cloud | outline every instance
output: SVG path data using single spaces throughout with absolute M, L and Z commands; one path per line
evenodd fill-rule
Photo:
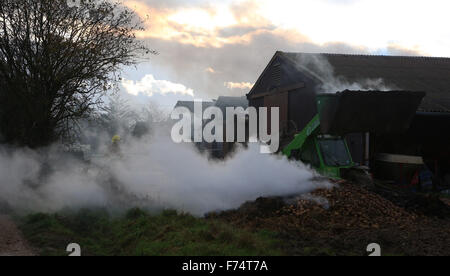
M 212 74 L 216 73 L 216 72 L 213 68 L 209 67 L 206 69 L 205 70 L 205 71 Z
M 450 7 L 450 1 L 430 0 L 425 2 L 420 0 L 398 1 L 381 0 L 377 1 L 359 0 L 338 0 L 323 0 L 319 1 L 303 0 L 282 0 L 276 1 L 260 0 L 260 14 L 269 19 L 274 25 L 296 29 L 309 37 L 316 43 L 326 43 L 336 41 L 357 45 L 363 45 L 373 51 L 383 48 L 392 43 L 399 45 L 403 48 L 418 50 L 428 55 L 441 56 L 449 56 L 450 30 L 438 26 L 448 26 L 449 21 L 446 13 Z
M 151 62 L 154 72 L 164 72 L 164 78 L 173 82 L 180 83 L 195 90 L 195 96 L 204 99 L 213 99 L 219 96 L 244 96 L 249 90 L 235 89 L 235 84 L 245 83 L 250 84 L 255 82 L 276 51 L 303 52 L 321 52 L 369 54 L 369 50 L 363 47 L 357 47 L 342 43 L 332 43 L 320 45 L 313 43 L 299 33 L 292 31 L 277 30 L 268 32 L 261 32 L 252 36 L 247 44 L 228 44 L 221 47 L 198 47 L 194 45 L 154 38 L 146 39 L 146 43 L 159 52 L 159 56 L 153 56 Z
M 122 81 L 122 85 L 125 89 L 127 93 L 137 96 L 140 94 L 143 94 L 147 96 L 152 97 L 155 93 L 164 95 L 167 94 L 178 94 L 183 95 L 194 96 L 194 91 L 181 84 L 175 83 L 165 80 L 156 80 L 152 74 L 148 74 L 143 77 L 140 81 L 136 81 L 124 79 Z
M 233 89 L 250 90 L 254 85 L 254 83 L 244 82 L 237 83 L 233 82 L 225 82 L 224 85 L 229 89 Z
M 125 2 L 126 6 L 134 11 L 143 19 L 149 18 L 146 22 L 146 29 L 142 31 L 137 32 L 137 37 L 143 39 L 150 38 L 154 38 L 194 45 L 198 47 L 222 47 L 227 44 L 245 44 L 249 42 L 252 36 L 262 32 L 276 30 L 275 26 L 266 18 L 258 14 L 259 6 L 256 1 L 235 2 L 231 5 L 217 4 L 209 4 L 201 3 L 196 6 L 190 5 L 189 6 L 181 5 L 178 1 L 174 2 L 170 5 L 156 5 L 151 1 L 134 0 Z
M 425 56 L 426 54 L 422 52 L 419 48 L 414 47 L 410 49 L 404 47 L 400 45 L 398 45 L 394 43 L 390 43 L 387 47 L 385 51 L 387 53 L 391 55 L 410 56 L 415 56 L 420 55 Z
M 270 1 L 266 0 L 224 0 L 218 1 L 196 0 L 189 1 L 177 0 L 160 1 L 156 0 L 126 0 L 125 4 L 136 11 L 143 18 L 151 17 L 146 24 L 147 29 L 137 35 L 141 38 L 156 38 L 194 45 L 198 47 L 222 47 L 228 44 L 248 44 L 254 36 L 264 32 L 279 32 L 283 30 L 294 30 L 305 35 L 318 44 L 341 42 L 354 45 L 363 45 L 372 52 L 385 48 L 392 43 L 402 48 L 430 54 L 447 56 L 450 43 L 450 31 L 434 27 L 449 25 L 445 14 L 449 4 L 441 0 L 432 0 L 427 6 L 418 0 L 408 1 L 408 13 L 401 13 L 405 6 L 403 1 L 395 1 L 381 0 L 377 2 L 353 0 L 322 0 L 318 1 L 302 0 L 295 1 L 289 0 Z M 425 20 L 415 20 L 426 14 Z M 383 14 L 383 21 L 378 20 L 379 14 Z
M 281 24 L 269 18 L 269 14 L 264 13 L 264 1 L 222 1 L 218 2 L 210 1 L 168 1 L 163 4 L 159 1 L 154 0 L 126 1 L 141 4 L 135 10 L 142 16 L 150 14 L 146 32 L 141 34 L 142 40 L 152 48 L 158 51 L 159 55 L 151 58 L 151 67 L 145 67 L 148 72 L 175 83 L 180 83 L 196 92 L 195 98 L 213 99 L 219 96 L 242 96 L 248 93 L 248 89 L 239 89 L 235 84 L 254 83 L 262 72 L 276 51 L 324 53 L 424 55 L 418 48 L 407 48 L 400 44 L 393 42 L 387 43 L 381 47 L 373 49 L 363 44 L 353 44 L 353 40 L 318 43 L 303 33 L 303 29 L 308 30 L 309 26 L 304 26 L 296 28 Z M 313 23 L 329 22 L 318 17 Z M 297 11 L 303 10 L 302 14 L 306 13 L 304 8 Z M 353 5 L 350 0 L 347 5 Z

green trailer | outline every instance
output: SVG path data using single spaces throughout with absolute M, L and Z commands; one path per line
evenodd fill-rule
M 407 130 L 425 93 L 417 92 L 393 91 L 386 92 L 376 91 L 345 91 L 334 94 L 321 94 L 317 95 L 318 114 L 307 124 L 283 150 L 283 154 L 290 158 L 298 160 L 310 165 L 318 171 L 321 175 L 332 178 L 351 178 L 363 176 L 368 176 L 368 168 L 354 162 L 345 138 L 346 134 L 357 133 L 373 133 L 377 134 L 394 133 L 401 133 Z
M 318 114 L 314 118 L 303 131 L 296 135 L 295 139 L 283 150 L 283 154 L 290 158 L 294 158 L 312 166 L 322 175 L 332 178 L 342 178 L 342 170 L 353 168 L 358 166 L 353 161 L 347 144 L 345 139 L 339 136 L 325 135 L 320 134 L 320 119 Z

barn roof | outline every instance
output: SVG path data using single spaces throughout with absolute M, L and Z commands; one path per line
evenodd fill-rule
M 219 107 L 220 108 L 224 111 L 226 107 L 241 107 L 245 109 L 247 108 L 249 104 L 247 99 L 244 95 L 244 97 L 234 97 L 224 96 L 220 96 L 217 100 L 215 104 L 215 106 Z
M 194 106 L 195 102 L 193 101 L 178 101 L 176 105 L 175 104 L 175 108 L 180 107 L 184 107 L 188 109 L 191 113 L 194 113 Z M 204 110 L 209 107 L 214 106 L 215 103 L 211 101 L 202 101 L 202 109 Z
M 395 90 L 418 91 L 423 91 L 427 93 L 418 110 L 423 111 L 450 112 L 450 58 L 428 57 L 402 56 L 349 55 L 341 54 L 323 54 L 295 53 L 277 52 L 268 66 L 269 68 L 277 56 L 282 58 L 280 59 L 293 64 L 298 63 L 300 59 L 315 58 L 323 59 L 330 64 L 335 77 L 342 78 L 352 83 L 357 83 L 369 79 L 381 79 L 386 86 L 391 87 Z M 294 66 L 302 73 L 311 73 L 319 75 L 322 73 L 314 68 L 306 68 L 303 70 L 301 66 Z M 252 88 L 251 94 L 254 92 Z

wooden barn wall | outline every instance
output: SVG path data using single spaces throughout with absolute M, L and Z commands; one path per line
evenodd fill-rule
M 264 107 L 264 98 L 262 97 L 260 98 L 250 98 L 249 101 L 249 106 L 251 106 L 257 108 L 257 109 L 261 107 Z
M 255 98 L 249 97 L 249 105 L 255 107 L 280 107 L 280 126 L 287 122 L 290 128 L 296 127 L 297 131 L 301 131 L 313 118 L 318 112 L 316 98 L 318 83 L 306 75 L 298 71 L 291 63 L 287 62 L 282 58 L 279 57 L 274 60 L 273 66 L 266 71 L 259 84 L 254 90 L 255 94 L 266 93 L 276 88 L 291 86 L 300 83 L 304 83 L 304 87 L 270 95 L 263 97 Z M 353 160 L 358 163 L 363 164 L 364 160 L 364 134 L 351 134 L 346 137 L 352 156 Z M 281 144 L 285 144 L 286 141 L 281 141 Z
M 282 127 L 284 123 L 286 126 L 289 119 L 288 114 L 288 92 L 284 92 L 282 93 L 278 93 L 273 95 L 269 95 L 265 97 L 264 98 L 264 106 L 268 108 L 268 130 L 270 134 L 271 132 L 271 108 L 274 107 L 278 107 L 279 109 L 279 126 Z
M 316 96 L 314 88 L 310 85 L 306 84 L 304 88 L 293 90 L 289 92 L 289 98 L 288 103 L 289 107 L 288 116 L 291 121 L 295 123 L 297 130 L 300 131 L 309 123 L 318 112 L 317 107 L 316 100 Z

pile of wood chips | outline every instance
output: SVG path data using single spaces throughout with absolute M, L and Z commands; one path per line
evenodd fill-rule
M 297 255 L 346 255 L 350 254 L 367 255 L 366 248 L 368 244 L 375 241 L 383 245 L 385 252 L 397 255 L 450 255 L 450 220 L 425 215 L 403 207 L 397 202 L 380 195 L 376 192 L 352 183 L 344 182 L 336 183 L 334 188 L 315 191 L 308 195 L 304 195 L 289 199 L 276 197 L 272 198 L 260 198 L 254 201 L 243 204 L 239 209 L 209 214 L 206 218 L 219 219 L 237 226 L 251 229 L 255 231 L 267 229 L 277 234 L 285 242 L 279 243 L 288 254 Z
M 343 224 L 347 227 L 372 228 L 379 228 L 383 225 L 394 225 L 406 227 L 417 220 L 417 215 L 408 212 L 404 209 L 395 205 L 390 201 L 357 185 L 342 182 L 334 188 L 330 190 L 318 190 L 312 193 L 310 197 L 299 197 L 296 202 L 285 207 L 277 212 L 278 215 L 292 215 L 297 217 L 304 223 L 308 221 L 308 216 L 312 215 L 316 217 L 325 217 L 332 224 Z

